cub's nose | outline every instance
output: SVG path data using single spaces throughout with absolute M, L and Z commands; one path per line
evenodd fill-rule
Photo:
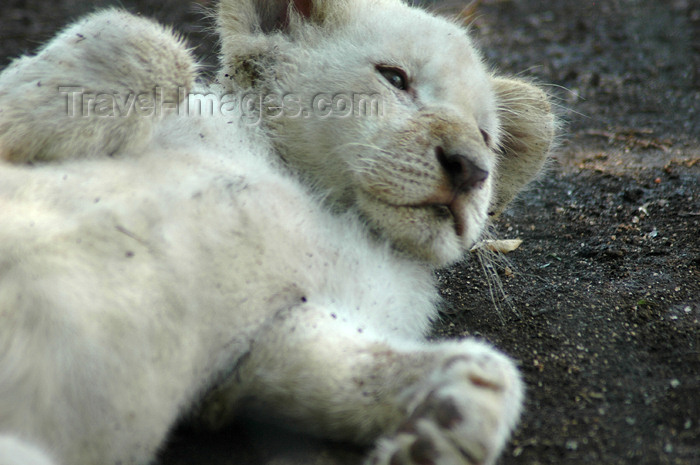
M 437 159 L 447 174 L 453 188 L 458 192 L 465 193 L 475 188 L 480 187 L 483 182 L 487 179 L 489 172 L 480 168 L 465 155 L 457 154 L 445 154 L 443 147 L 438 147 L 435 149 Z

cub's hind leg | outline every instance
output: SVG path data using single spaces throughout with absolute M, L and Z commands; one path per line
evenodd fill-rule
M 226 382 L 210 394 L 200 418 L 213 426 L 227 421 L 239 404 L 247 404 L 267 415 L 280 416 L 302 429 L 321 436 L 369 445 L 379 441 L 368 462 L 374 464 L 489 464 L 495 461 L 520 414 L 523 388 L 517 370 L 509 359 L 487 345 L 473 340 L 432 344 L 391 341 L 372 335 L 369 329 L 359 332 L 356 326 L 344 321 L 341 312 L 307 303 L 279 312 L 253 341 L 250 352 L 238 363 Z
M 34 55 L 17 59 L 0 74 L 0 158 L 13 162 L 24 162 L 113 155 L 142 147 L 148 142 L 154 125 L 165 110 L 176 105 L 191 89 L 196 75 L 196 65 L 183 43 L 169 30 L 149 20 L 118 10 L 106 10 L 84 18 L 66 29 Z

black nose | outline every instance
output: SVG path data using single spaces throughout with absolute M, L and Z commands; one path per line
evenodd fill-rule
M 436 147 L 436 153 L 437 159 L 447 174 L 454 189 L 459 192 L 467 192 L 472 189 L 477 187 L 486 180 L 489 174 L 487 171 L 480 168 L 465 155 L 457 154 L 445 154 L 443 147 Z

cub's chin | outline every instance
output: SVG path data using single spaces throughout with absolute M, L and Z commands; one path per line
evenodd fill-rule
M 474 245 L 481 235 L 488 218 L 487 211 L 488 201 L 478 202 L 465 200 L 449 208 L 443 205 L 391 205 L 362 192 L 357 199 L 357 206 L 361 214 L 372 230 L 390 241 L 396 249 L 407 255 L 436 267 L 447 266 L 463 258 L 464 254 Z

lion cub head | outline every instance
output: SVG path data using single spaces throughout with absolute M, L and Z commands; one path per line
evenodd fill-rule
M 545 93 L 525 82 L 495 77 L 489 72 L 465 31 L 456 24 L 395 0 L 305 0 L 221 1 L 217 24 L 222 38 L 222 83 L 237 91 L 258 93 L 265 127 L 271 134 L 284 162 L 324 195 L 333 209 L 355 209 L 374 232 L 389 239 L 397 249 L 438 266 L 458 260 L 479 237 L 490 215 L 499 213 L 521 188 L 539 172 L 547 156 L 553 136 L 554 121 Z

